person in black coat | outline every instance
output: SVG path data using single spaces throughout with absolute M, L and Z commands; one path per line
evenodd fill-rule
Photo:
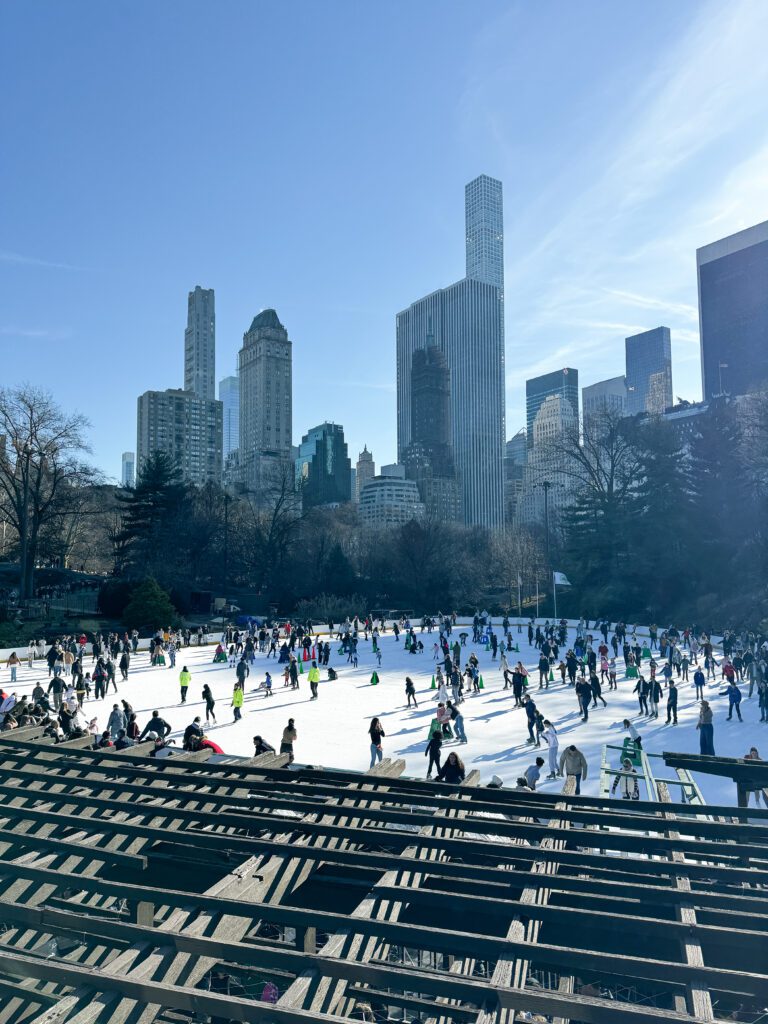
M 442 730 L 437 730 L 431 735 L 425 750 L 425 756 L 429 755 L 429 762 L 427 774 L 427 779 L 431 778 L 433 765 L 440 772 L 441 766 Z
M 186 728 L 183 735 L 183 750 L 196 750 L 199 742 L 203 737 L 204 733 L 199 715 Z
M 632 692 L 637 693 L 638 697 L 639 710 L 643 714 L 648 715 L 648 697 L 650 690 L 650 683 L 640 674 L 636 685 Z
M 119 662 L 119 667 L 123 681 L 127 681 L 128 677 L 130 662 L 130 655 L 127 649 L 122 652 Z
M 602 701 L 604 707 L 607 707 L 607 703 L 602 696 L 601 684 L 598 676 L 594 670 L 593 670 L 590 676 L 590 686 L 592 698 L 592 708 L 597 707 L 597 702 L 598 700 Z
M 545 688 L 545 685 L 548 689 L 548 677 L 550 666 L 548 657 L 543 654 L 542 655 L 539 660 L 538 666 L 539 674 L 539 689 Z
M 275 753 L 275 748 L 271 745 L 259 735 L 253 736 L 254 750 L 254 756 L 258 756 L 267 753 Z
M 147 733 L 152 732 L 162 739 L 166 737 L 172 731 L 172 727 L 160 716 L 158 711 L 154 709 L 152 717 L 145 726 L 140 735 L 140 740 L 143 740 Z
M 536 718 L 537 708 L 535 702 L 527 695 L 522 703 L 526 713 L 529 737 L 527 742 L 540 747 L 540 742 L 535 732 Z
M 582 675 L 576 685 L 575 689 L 577 697 L 582 714 L 583 721 L 588 721 L 590 703 L 592 699 L 592 689 L 590 683 Z
M 677 712 L 678 702 L 678 693 L 677 686 L 671 679 L 667 691 L 667 725 L 672 720 L 674 724 L 678 724 Z
M 464 781 L 465 777 L 465 767 L 462 761 L 454 751 L 451 751 L 448 756 L 445 762 L 438 772 L 437 776 L 437 780 L 451 784 L 457 785 Z

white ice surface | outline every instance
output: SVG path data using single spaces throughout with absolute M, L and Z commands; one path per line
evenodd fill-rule
M 298 692 L 283 687 L 283 666 L 259 653 L 248 680 L 242 721 L 234 723 L 230 704 L 235 672 L 226 665 L 212 664 L 214 646 L 185 648 L 178 653 L 176 669 L 150 666 L 146 651 L 133 657 L 128 683 L 118 682 L 119 696 L 132 704 L 142 728 L 156 707 L 171 725 L 177 741 L 196 714 L 205 715 L 200 690 L 208 682 L 215 696 L 218 723 L 207 732 L 228 754 L 252 755 L 252 737 L 258 732 L 277 749 L 288 718 L 294 717 L 298 734 L 295 750 L 296 762 L 365 771 L 370 763 L 368 728 L 373 715 L 381 718 L 386 734 L 383 744 L 384 757 L 406 759 L 406 776 L 425 777 L 427 761 L 424 755 L 428 728 L 437 706 L 430 686 L 435 664 L 431 652 L 437 634 L 418 633 L 424 644 L 424 653 L 411 656 L 389 631 L 381 639 L 382 665 L 378 668 L 370 641 L 359 640 L 359 667 L 354 670 L 338 652 L 339 643 L 332 643 L 331 663 L 340 675 L 333 683 L 322 668 L 318 701 L 311 701 L 305 666 Z M 573 741 L 589 760 L 589 779 L 581 785 L 584 793 L 597 795 L 603 744 L 623 742 L 622 720 L 629 717 L 640 731 L 646 752 L 698 752 L 697 705 L 692 682 L 679 684 L 679 725 L 666 725 L 665 697 L 656 722 L 639 717 L 633 681 L 625 679 L 621 657 L 618 661 L 618 692 L 602 690 L 609 707 L 591 710 L 588 723 L 581 723 L 573 688 L 560 684 L 558 674 L 548 690 L 538 691 L 538 652 L 527 644 L 525 631 L 513 634 L 521 652 L 507 654 L 511 669 L 519 656 L 531 673 L 530 694 L 558 731 L 561 751 Z M 485 688 L 480 694 L 468 694 L 462 706 L 468 743 L 444 742 L 443 755 L 456 748 L 468 769 L 479 769 L 484 783 L 497 773 L 510 787 L 538 753 L 547 758 L 546 744 L 538 751 L 528 745 L 525 711 L 515 708 L 511 689 L 504 691 L 499 665 L 482 646 L 474 647 L 469 642 L 462 652 L 463 662 L 473 649 L 478 655 Z M 747 700 L 748 684 L 742 685 L 744 723 L 726 721 L 727 699 L 719 694 L 726 687 L 719 678 L 707 685 L 706 694 L 715 712 L 714 749 L 722 756 L 743 756 L 751 745 L 768 746 L 768 725 L 761 724 L 756 693 Z M 10 671 L 3 665 L 0 683 L 6 691 L 31 694 L 35 682 L 48 683 L 47 663 L 39 659 L 30 671 L 24 659 L 14 686 L 9 683 Z M 708 803 L 736 804 L 733 782 L 699 774 L 696 778 Z M 97 717 L 102 730 L 116 698 L 112 691 L 105 700 L 85 702 L 86 719 Z M 185 664 L 193 675 L 186 704 L 179 706 L 178 675 Z M 405 708 L 404 676 L 411 675 L 417 687 L 418 710 Z M 273 676 L 273 697 L 267 698 L 255 690 L 268 667 Z M 675 778 L 674 772 L 655 761 L 656 777 Z M 545 782 L 546 764 L 539 788 L 555 791 L 563 781 Z M 381 680 L 376 687 L 369 683 L 375 667 Z M 92 666 L 89 653 L 84 662 L 85 672 Z M 574 630 L 569 631 L 569 644 L 575 640 Z

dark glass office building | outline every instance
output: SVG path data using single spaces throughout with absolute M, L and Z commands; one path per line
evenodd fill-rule
M 643 413 L 661 415 L 673 405 L 671 354 L 671 337 L 669 327 L 659 327 L 625 339 L 627 403 L 626 410 L 628 415 Z
M 351 466 L 342 426 L 326 422 L 308 431 L 303 437 L 295 463 L 297 485 L 301 491 L 304 508 L 344 503 L 351 501 Z
M 578 370 L 571 368 L 564 368 L 526 381 L 526 428 L 528 447 L 533 445 L 533 425 L 536 415 L 547 397 L 551 395 L 560 395 L 569 401 L 577 418 L 579 413 L 579 397 Z
M 705 401 L 719 394 L 742 395 L 768 380 L 768 221 L 697 249 L 697 260 L 703 396 Z
M 455 522 L 461 518 L 460 495 L 452 448 L 451 399 L 450 372 L 443 351 L 431 344 L 425 349 L 418 349 L 413 353 L 411 371 L 411 419 L 412 441 L 402 454 L 407 478 L 416 482 L 428 516 L 443 522 Z

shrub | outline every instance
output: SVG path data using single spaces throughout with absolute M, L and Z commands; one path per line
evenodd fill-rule
M 154 578 L 149 577 L 135 587 L 130 600 L 123 613 L 123 619 L 127 628 L 132 629 L 140 629 L 145 628 L 153 630 L 169 625 L 175 621 L 177 617 L 175 610 L 167 592 L 163 590 Z

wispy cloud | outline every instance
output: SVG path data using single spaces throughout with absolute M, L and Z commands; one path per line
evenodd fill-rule
M 663 312 L 674 315 L 678 318 L 688 319 L 694 322 L 698 322 L 698 308 L 687 303 L 675 302 L 637 294 L 623 290 L 606 288 L 605 292 L 626 304 L 644 309 Z
M 67 340 L 72 337 L 72 331 L 68 328 L 32 328 L 9 326 L 2 326 L 0 329 L 0 337 L 16 338 L 30 340 L 43 340 L 54 341 Z
M 43 259 L 7 250 L 0 250 L 0 263 L 15 265 L 72 271 L 79 271 L 85 269 L 71 264 Z

